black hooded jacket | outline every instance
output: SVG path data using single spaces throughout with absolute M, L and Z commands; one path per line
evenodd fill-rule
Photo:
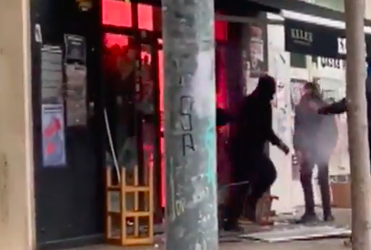
M 271 100 L 272 100 L 276 90 L 275 81 L 271 76 L 262 76 L 260 79 L 257 87 L 252 94 L 244 98 L 241 104 L 240 111 L 237 116 L 235 121 L 236 127 L 236 132 L 231 140 L 231 149 L 235 152 L 233 153 L 239 152 L 243 154 L 248 153 L 258 154 L 263 153 L 267 142 L 270 142 L 275 145 L 279 145 L 281 141 L 272 129 L 272 113 Z

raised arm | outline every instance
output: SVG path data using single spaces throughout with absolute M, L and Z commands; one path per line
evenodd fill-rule
M 346 99 L 344 98 L 339 101 L 323 107 L 319 109 L 318 110 L 318 114 L 322 114 L 326 115 L 333 114 L 339 114 L 343 113 L 347 111 L 347 106 Z

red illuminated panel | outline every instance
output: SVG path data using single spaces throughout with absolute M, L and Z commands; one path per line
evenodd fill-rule
M 164 81 L 163 62 L 164 64 L 163 52 L 162 50 L 158 50 L 158 64 L 159 86 L 159 92 L 160 98 L 159 96 L 160 113 L 164 114 L 164 106 L 163 102 L 164 92 Z M 161 138 L 160 143 L 160 148 L 162 157 L 161 158 L 161 203 L 162 207 L 165 207 L 166 203 L 166 199 L 165 180 L 166 182 L 165 175 L 165 159 L 164 155 L 165 149 L 165 145 L 164 138 Z M 161 124 L 161 131 L 164 131 L 163 116 L 164 115 L 162 115 Z M 158 39 L 158 43 L 162 44 L 162 40 Z
M 104 40 L 105 42 L 105 46 L 108 48 L 115 46 L 113 45 L 118 45 L 122 47 L 123 46 L 127 46 L 129 43 L 129 39 L 127 36 L 115 34 L 110 33 L 106 33 L 105 36 Z
M 130 3 L 126 3 L 122 1 L 112 0 L 102 0 L 102 23 L 105 25 L 109 25 L 125 27 L 132 27 L 132 18 L 131 5 Z
M 152 31 L 154 30 L 153 19 L 153 7 L 149 5 L 142 4 L 138 4 L 138 25 L 139 29 L 142 29 Z
M 215 34 L 215 38 L 216 40 L 225 41 L 227 40 L 227 22 L 223 21 L 215 21 L 214 24 Z
M 226 74 L 226 69 L 225 52 L 225 48 L 221 46 L 217 46 L 216 51 L 216 77 L 217 91 L 216 95 L 217 103 L 217 107 L 225 109 L 226 107 L 227 109 L 227 95 Z

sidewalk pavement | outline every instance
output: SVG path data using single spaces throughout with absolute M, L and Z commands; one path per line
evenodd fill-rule
M 253 241 L 245 240 L 241 242 L 237 243 L 220 243 L 220 250 L 242 250 L 246 249 L 251 250 L 311 250 L 315 249 L 338 250 L 345 250 L 349 249 L 344 244 L 344 239 L 338 238 L 333 239 L 312 240 L 300 241 L 294 241 L 282 243 L 265 243 Z M 91 246 L 75 249 L 69 249 L 72 250 L 118 250 L 122 249 L 129 250 L 164 250 L 164 246 L 130 247 L 118 247 L 106 245 L 98 245 L 96 246 Z M 349 226 L 351 221 L 351 214 L 349 209 L 335 209 L 334 213 L 336 220 L 336 225 L 341 226 Z

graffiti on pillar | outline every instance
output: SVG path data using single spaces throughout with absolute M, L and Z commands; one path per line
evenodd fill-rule
M 192 112 L 193 108 L 194 98 L 190 96 L 181 96 L 180 101 L 180 106 L 181 124 L 181 128 L 183 133 L 182 136 L 182 150 L 183 156 L 186 156 L 188 151 L 194 152 L 195 150 L 194 141 L 192 133 L 193 131 Z

